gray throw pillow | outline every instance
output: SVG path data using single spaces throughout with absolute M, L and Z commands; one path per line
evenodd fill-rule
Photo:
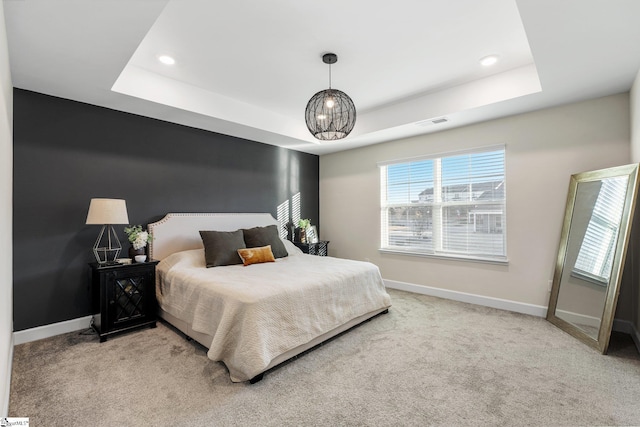
M 242 230 L 237 230 L 232 232 L 214 231 L 199 231 L 203 241 L 206 263 L 206 267 L 212 267 L 239 264 L 242 264 L 242 260 L 236 250 L 246 248 Z
M 263 247 L 264 246 L 270 245 L 275 258 L 280 258 L 287 257 L 288 253 L 282 241 L 279 236 L 278 230 L 276 224 L 264 227 L 256 227 L 249 229 L 243 229 L 245 243 L 247 248 Z

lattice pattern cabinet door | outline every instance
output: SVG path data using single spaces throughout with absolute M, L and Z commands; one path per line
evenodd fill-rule
M 110 335 L 146 326 L 156 327 L 155 269 L 157 261 L 126 265 L 118 265 L 100 266 L 95 263 L 90 264 L 92 273 L 93 317 L 93 327 L 98 333 L 100 337 L 100 342 L 104 342 Z

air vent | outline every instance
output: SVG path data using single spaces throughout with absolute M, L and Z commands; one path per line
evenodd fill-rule
M 419 126 L 424 126 L 422 127 L 428 126 L 435 125 L 448 122 L 448 118 L 444 117 L 439 117 L 441 118 L 430 119 L 421 121 L 416 123 Z

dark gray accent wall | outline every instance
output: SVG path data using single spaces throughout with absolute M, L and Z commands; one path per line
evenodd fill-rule
M 90 198 L 101 197 L 126 199 L 130 223 L 147 225 L 170 212 L 270 212 L 275 218 L 277 206 L 289 200 L 298 192 L 301 196 L 301 214 L 319 225 L 319 160 L 317 156 L 85 104 L 22 90 L 14 89 L 14 174 L 13 229 L 14 327 L 16 331 L 76 318 L 91 314 L 87 263 L 93 260 L 91 249 L 101 227 L 85 225 Z M 125 252 L 129 245 L 120 226 L 116 226 Z

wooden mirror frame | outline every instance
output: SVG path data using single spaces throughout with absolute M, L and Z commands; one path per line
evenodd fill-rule
M 638 163 L 622 166 L 571 175 L 571 177 L 563 225 L 547 315 L 547 320 L 584 343 L 598 350 L 605 355 L 607 351 L 620 288 L 621 278 L 628 246 L 638 187 Z M 597 339 L 595 339 L 580 328 L 556 315 L 557 304 L 563 275 L 569 242 L 569 237 L 579 183 L 591 182 L 621 176 L 627 176 L 628 180 L 624 203 L 612 266 L 612 270 L 605 293 L 605 301 Z

